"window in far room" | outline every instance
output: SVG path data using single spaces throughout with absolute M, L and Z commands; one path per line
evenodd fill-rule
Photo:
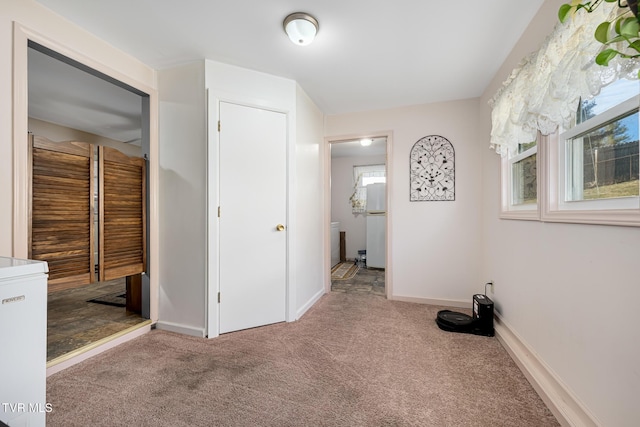
M 365 187 L 370 184 L 377 183 L 385 183 L 387 179 L 383 176 L 364 176 L 363 174 L 362 179 L 362 186 Z
M 386 183 L 386 166 L 383 164 L 377 164 L 375 165 L 357 165 L 353 167 L 354 189 L 350 199 L 352 206 L 352 213 L 361 213 L 365 211 L 366 205 L 366 186 L 373 183 Z

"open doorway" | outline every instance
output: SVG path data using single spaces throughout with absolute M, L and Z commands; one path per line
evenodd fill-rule
M 28 118 L 32 196 L 29 223 L 29 258 L 47 260 L 50 265 L 48 297 L 47 360 L 49 366 L 148 322 L 150 308 L 148 279 L 145 274 L 146 250 L 136 254 L 138 261 L 125 260 L 122 254 L 129 252 L 134 240 L 141 246 L 148 247 L 147 197 L 139 196 L 131 203 L 113 199 L 128 191 L 118 186 L 109 186 L 108 182 L 136 182 L 141 194 L 147 194 L 148 183 L 146 162 L 149 145 L 149 96 L 142 92 L 34 42 L 28 41 Z M 104 250 L 106 238 L 104 213 L 110 204 L 121 215 L 128 215 L 133 210 L 140 213 L 134 234 L 129 228 L 116 238 L 113 232 L 108 235 L 117 242 L 118 259 L 110 266 Z M 82 208 L 86 224 L 86 236 L 71 226 L 74 208 L 83 203 L 72 201 L 75 186 L 88 201 Z M 72 159 L 67 164 L 74 164 L 66 169 L 63 157 L 71 152 L 64 148 L 65 144 L 86 149 L 84 165 Z M 133 171 L 134 179 L 119 174 Z
M 388 290 L 386 285 L 387 223 L 387 136 L 330 141 L 330 254 L 330 263 L 331 291 L 386 296 Z

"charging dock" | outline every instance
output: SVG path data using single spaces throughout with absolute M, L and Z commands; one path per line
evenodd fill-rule
M 473 296 L 473 316 L 458 312 L 447 310 L 442 310 L 437 313 L 436 323 L 440 329 L 450 332 L 465 333 L 493 337 L 494 333 L 493 319 L 494 309 L 493 301 L 483 294 L 477 294 Z

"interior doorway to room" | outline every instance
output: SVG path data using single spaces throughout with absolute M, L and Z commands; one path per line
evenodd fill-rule
M 331 291 L 338 292 L 369 294 L 387 296 L 386 278 L 387 226 L 387 137 L 376 137 L 330 142 L 330 165 L 331 222 L 330 226 L 331 280 Z
M 146 161 L 149 145 L 149 120 L 148 95 L 30 40 L 28 50 L 29 167 L 31 171 L 29 233 L 29 257 L 49 262 L 47 337 L 47 362 L 54 364 L 72 354 L 146 323 L 149 316 L 148 278 L 146 273 L 148 238 L 148 185 Z

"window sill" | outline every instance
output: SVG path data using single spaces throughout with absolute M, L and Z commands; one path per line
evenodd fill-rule
M 542 213 L 541 221 L 546 222 L 557 222 L 585 224 L 624 226 L 640 227 L 640 209 L 625 210 L 589 211 L 585 210 L 581 211 L 547 211 Z
M 537 210 L 521 210 L 505 211 L 501 211 L 500 215 L 500 219 L 517 220 L 539 221 L 540 219 L 539 211 Z
M 634 227 L 640 227 L 640 209 L 622 209 L 620 210 L 573 210 L 569 211 L 559 210 L 538 212 L 538 210 L 524 210 L 500 211 L 499 219 L 564 223 L 606 225 Z

